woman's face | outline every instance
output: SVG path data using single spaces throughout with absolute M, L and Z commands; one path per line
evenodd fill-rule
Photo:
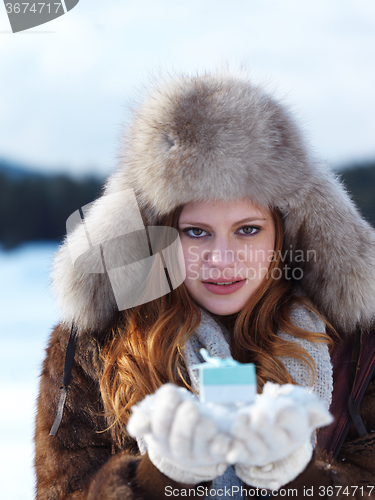
M 239 312 L 261 284 L 269 269 L 274 252 L 275 240 L 275 228 L 271 212 L 257 207 L 248 198 L 238 200 L 191 203 L 184 206 L 180 215 L 178 227 L 182 244 L 186 270 L 185 284 L 190 295 L 197 303 L 212 313 L 220 315 L 227 315 Z

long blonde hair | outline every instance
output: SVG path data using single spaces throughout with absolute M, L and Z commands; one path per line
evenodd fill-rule
M 181 350 L 200 322 L 200 308 L 188 294 L 184 283 L 170 293 L 152 301 L 124 311 L 112 332 L 112 339 L 103 349 L 104 369 L 100 383 L 108 421 L 119 439 L 130 415 L 131 407 L 165 383 L 170 382 L 192 390 Z M 231 333 L 231 351 L 233 358 L 241 362 L 253 362 L 256 366 L 259 392 L 267 380 L 282 384 L 295 382 L 289 374 L 279 356 L 290 356 L 302 361 L 313 379 L 315 375 L 314 361 L 305 349 L 293 342 L 280 338 L 277 334 L 278 330 L 312 342 L 324 342 L 331 347 L 333 343 L 328 334 L 305 331 L 292 323 L 289 314 L 291 306 L 297 302 L 303 303 L 321 317 L 303 298 L 295 296 L 291 283 L 282 271 L 280 279 L 265 278 L 243 309 L 238 314 L 227 317 L 216 317 L 228 327 Z M 272 210 L 276 233 L 274 254 L 276 258 L 271 261 L 268 276 L 272 275 L 273 268 L 285 269 L 280 255 L 283 243 L 283 222 L 281 214 L 276 210 Z M 159 225 L 177 227 L 182 207 L 178 207 L 173 213 L 159 221 Z M 326 322 L 329 329 L 333 328 Z

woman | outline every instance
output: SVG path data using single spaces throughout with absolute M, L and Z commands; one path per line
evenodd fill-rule
M 361 217 L 338 181 L 311 158 L 289 113 L 271 97 L 251 85 L 243 76 L 216 74 L 199 77 L 181 77 L 160 84 L 139 107 L 125 136 L 119 169 L 108 181 L 103 197 L 68 220 L 68 238 L 56 256 L 53 281 L 63 318 L 52 334 L 42 372 L 36 429 L 37 498 L 117 499 L 130 498 L 164 498 L 168 496 L 229 496 L 241 498 L 246 486 L 248 496 L 285 493 L 279 487 L 298 497 L 367 497 L 375 478 L 372 435 L 362 431 L 375 429 L 371 394 L 373 366 L 372 337 L 361 337 L 367 348 L 360 352 L 351 405 L 347 411 L 342 373 L 335 381 L 332 407 L 340 422 L 318 432 L 321 450 L 340 454 L 337 460 L 313 450 L 310 441 L 313 430 L 330 423 L 326 413 L 332 398 L 332 371 L 328 350 L 336 342 L 344 354 L 358 326 L 369 333 L 375 320 L 375 231 Z M 194 365 L 202 361 L 198 350 L 205 346 L 211 355 L 256 364 L 259 397 L 243 410 L 209 410 L 191 394 L 200 390 Z M 296 384 L 313 388 L 316 397 L 299 388 Z M 352 352 L 342 360 L 347 367 Z M 362 414 L 356 408 L 362 397 Z M 346 416 L 350 410 L 354 427 Z

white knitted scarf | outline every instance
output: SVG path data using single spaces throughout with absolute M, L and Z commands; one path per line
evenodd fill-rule
M 327 344 L 316 344 L 309 341 L 293 337 L 279 330 L 278 336 L 301 346 L 308 352 L 315 362 L 316 368 L 315 382 L 311 384 L 309 375 L 303 363 L 291 357 L 280 357 L 289 373 L 298 384 L 306 387 L 310 387 L 325 404 L 328 410 L 331 403 L 332 392 L 333 388 L 332 369 Z M 188 340 L 184 348 L 184 357 L 193 388 L 199 393 L 199 375 L 198 370 L 190 368 L 194 365 L 204 362 L 199 352 L 201 348 L 207 349 L 209 355 L 219 357 L 223 359 L 231 356 L 230 349 L 230 333 L 209 314 L 201 308 L 201 321 L 194 333 Z M 325 326 L 318 316 L 302 305 L 296 305 L 292 310 L 290 316 L 295 325 L 308 331 L 315 332 L 325 332 Z M 236 475 L 231 465 L 223 475 L 213 481 L 210 492 L 225 491 L 225 487 L 230 489 L 234 486 L 239 486 L 241 492 L 242 482 Z M 146 451 L 144 440 L 137 440 L 141 453 Z M 218 500 L 223 497 L 214 494 L 204 497 L 211 500 Z M 231 498 L 242 499 L 241 495 Z

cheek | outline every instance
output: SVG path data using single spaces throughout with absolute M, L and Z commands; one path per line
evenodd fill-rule
M 270 266 L 274 255 L 274 238 L 272 234 L 262 241 L 259 241 L 255 244 L 251 245 L 251 249 L 247 251 L 248 258 L 246 264 L 248 268 L 252 268 L 257 269 L 259 268 L 267 270 Z
M 189 281 L 197 278 L 197 273 L 201 264 L 201 260 L 200 253 L 198 253 L 198 246 L 186 241 L 182 241 L 182 247 L 184 263 L 185 265 L 186 277 Z
M 268 262 L 269 252 L 268 254 L 269 249 L 267 245 L 256 245 L 256 246 L 252 248 L 251 252 L 249 255 L 250 257 L 248 261 L 251 263 L 258 264 L 262 264 L 266 262 Z
M 188 241 L 184 238 L 182 241 L 182 246 L 184 258 L 186 264 L 195 264 L 195 267 L 200 266 L 205 262 L 207 262 L 207 253 L 208 251 L 202 243 L 199 245 L 195 244 L 194 242 Z

